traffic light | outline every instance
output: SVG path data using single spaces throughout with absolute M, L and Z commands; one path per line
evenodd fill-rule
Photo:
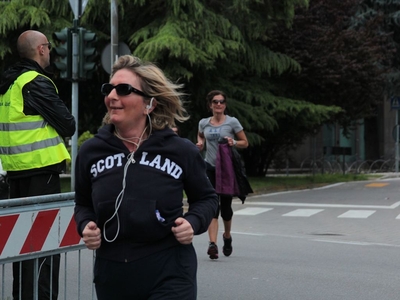
M 72 79 L 72 33 L 70 28 L 65 28 L 53 34 L 53 38 L 57 43 L 57 44 L 53 51 L 56 55 L 54 64 L 56 68 L 60 73 L 60 77 L 66 79 Z
M 84 79 L 91 78 L 93 73 L 97 68 L 96 63 L 93 61 L 97 54 L 96 47 L 92 44 L 98 39 L 95 33 L 88 30 L 84 28 L 79 28 L 79 54 L 78 75 L 79 79 Z

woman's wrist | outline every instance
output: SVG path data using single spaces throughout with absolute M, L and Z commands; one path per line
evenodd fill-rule
M 233 146 L 236 146 L 237 145 L 237 141 L 234 139 L 233 140 Z

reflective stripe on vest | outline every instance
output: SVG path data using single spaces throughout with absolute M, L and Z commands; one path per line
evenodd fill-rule
M 25 115 L 23 112 L 24 105 L 23 100 L 22 90 L 24 86 L 38 76 L 44 76 L 54 84 L 51 79 L 35 71 L 29 71 L 22 74 L 17 78 L 4 95 L 0 95 L 0 158 L 2 162 L 4 171 L 17 171 L 38 168 L 56 164 L 66 160 L 70 160 L 70 156 L 64 144 L 63 140 L 52 126 L 51 126 L 39 115 Z
M 0 123 L 0 131 L 12 131 L 27 130 L 39 128 L 44 127 L 46 123 L 43 119 L 42 121 L 33 122 L 17 123 Z

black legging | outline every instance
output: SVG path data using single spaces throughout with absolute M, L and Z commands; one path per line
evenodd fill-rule
M 219 213 L 221 213 L 221 216 L 224 221 L 230 221 L 232 218 L 233 214 L 232 205 L 232 201 L 233 197 L 229 195 L 225 195 L 219 194 L 219 202 L 218 209 L 215 214 L 213 218 L 217 218 L 219 217 Z M 214 188 L 215 188 L 216 179 L 215 172 L 215 167 L 210 166 L 212 165 L 207 164 L 207 175 Z

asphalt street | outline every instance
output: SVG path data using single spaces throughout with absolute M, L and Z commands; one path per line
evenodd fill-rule
M 199 288 L 198 299 L 259 299 L 290 300 L 299 299 L 310 300 L 357 299 L 368 300 L 399 299 L 399 284 L 400 276 L 398 271 L 400 244 L 400 181 L 397 177 L 392 179 L 338 184 L 318 189 L 271 194 L 249 197 L 243 206 L 239 200 L 234 203 L 233 236 L 234 253 L 229 257 L 224 257 L 222 252 L 218 260 L 210 260 L 206 254 L 208 238 L 207 234 L 196 237 L 195 244 L 199 263 L 198 282 Z M 218 243 L 221 252 L 222 228 Z
M 400 178 L 337 184 L 317 189 L 259 195 L 247 198 L 245 204 L 235 199 L 233 205 L 235 213 L 233 219 L 233 254 L 226 258 L 222 253 L 222 226 L 220 226 L 219 240 L 220 256 L 218 260 L 210 260 L 207 254 L 208 238 L 207 232 L 194 238 L 194 244 L 198 258 L 198 300 L 236 299 L 251 300 L 387 300 L 400 299 L 399 253 L 400 249 Z M 92 283 L 92 272 L 93 252 L 86 249 L 79 252 L 71 252 L 66 255 L 62 255 L 59 299 L 96 299 Z M 11 285 L 11 265 L 6 265 L 0 272 L 0 300 L 2 294 L 9 300 Z

